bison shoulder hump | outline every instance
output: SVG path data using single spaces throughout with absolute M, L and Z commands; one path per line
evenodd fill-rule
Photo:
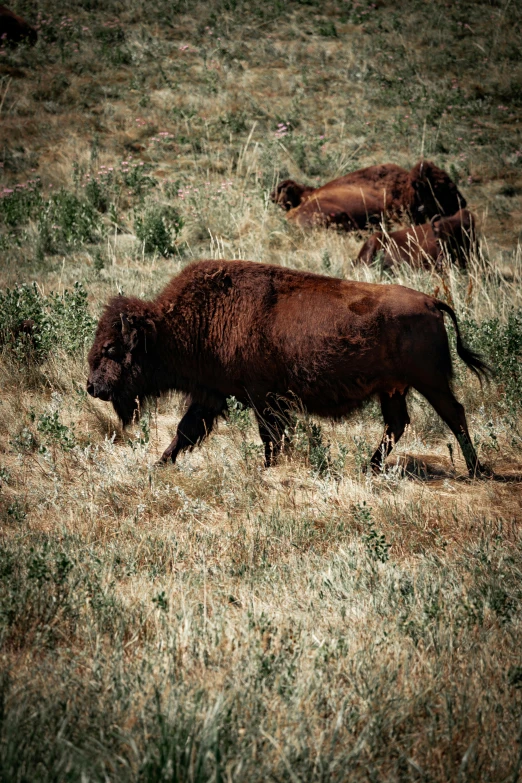
M 233 284 L 232 278 L 228 271 L 224 268 L 220 268 L 214 271 L 205 272 L 204 279 L 208 288 L 227 293 Z

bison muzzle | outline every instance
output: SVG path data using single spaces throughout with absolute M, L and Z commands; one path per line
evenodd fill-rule
M 406 399 L 410 386 L 426 398 L 459 440 L 470 475 L 483 472 L 469 435 L 464 409 L 451 390 L 452 365 L 443 313 L 450 315 L 456 331 L 458 356 L 478 375 L 487 373 L 487 367 L 478 356 L 463 345 L 454 311 L 445 303 L 425 294 L 397 285 L 378 285 L 342 280 L 255 262 L 206 260 L 189 265 L 152 301 L 120 296 L 109 301 L 101 318 L 89 356 L 90 370 L 87 389 L 91 395 L 111 402 L 124 426 L 138 416 L 144 399 L 173 389 L 186 395 L 188 405 L 175 437 L 161 459 L 175 461 L 179 452 L 194 447 L 211 432 L 218 416 L 226 416 L 227 398 L 233 395 L 255 413 L 268 467 L 280 451 L 294 401 L 309 413 L 336 419 L 346 416 L 374 394 L 379 397 L 386 430 L 370 464 L 378 471 L 409 422 Z

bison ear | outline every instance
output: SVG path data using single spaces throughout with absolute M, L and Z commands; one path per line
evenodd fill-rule
M 132 320 L 124 313 L 120 313 L 120 317 L 122 325 L 122 334 L 125 338 L 129 336 L 132 330 L 132 325 L 133 327 Z
M 122 335 L 127 349 L 133 352 L 140 343 L 147 353 L 147 346 L 151 345 L 155 342 L 157 332 L 155 323 L 153 319 L 148 317 L 128 315 L 120 313 L 122 328 Z
M 134 343 L 131 349 L 132 351 L 139 342 L 146 354 L 149 348 L 156 342 L 156 325 L 152 319 L 144 317 L 138 319 L 137 327 L 138 327 Z
M 132 316 L 128 316 L 124 313 L 120 313 L 120 317 L 122 325 L 122 334 L 126 347 L 131 351 L 135 348 L 138 342 L 138 335 L 134 323 L 134 319 Z
M 417 192 L 426 185 L 426 183 L 430 181 L 431 175 L 433 172 L 433 165 L 430 161 L 422 160 L 410 171 L 410 180 L 413 187 Z
M 147 346 L 151 346 L 156 342 L 157 334 L 156 324 L 152 318 L 146 318 L 143 323 L 144 345 L 145 352 L 147 352 Z
M 425 181 L 429 181 L 435 172 L 436 168 L 432 162 L 428 160 L 423 160 L 419 166 L 419 179 Z

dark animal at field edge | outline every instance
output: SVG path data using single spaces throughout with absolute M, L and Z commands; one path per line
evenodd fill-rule
M 9 326 L 4 324 L 4 328 L 0 330 L 0 347 L 4 344 L 18 344 L 23 343 L 28 347 L 35 348 L 36 324 L 32 318 L 28 318 Z
M 316 188 L 300 184 L 292 180 L 283 180 L 271 194 L 271 199 L 287 211 L 287 220 L 301 228 L 332 227 L 347 231 L 362 229 L 372 224 L 377 225 L 384 219 L 400 220 L 406 213 L 414 224 L 419 224 L 438 214 L 451 215 L 466 206 L 466 201 L 449 175 L 430 161 L 420 161 L 409 172 L 396 164 L 385 164 L 373 166 L 353 172 Z
M 470 252 L 477 248 L 476 235 L 476 222 L 474 216 L 465 208 L 447 218 L 437 215 L 432 218 L 429 224 L 414 226 L 387 234 L 377 231 L 365 242 L 360 251 L 357 260 L 363 263 L 370 264 L 382 253 L 381 265 L 385 268 L 391 268 L 402 262 L 407 263 L 416 268 L 442 267 L 446 252 L 451 261 L 462 269 L 466 268 Z
M 32 45 L 36 43 L 38 35 L 36 29 L 29 24 L 21 17 L 17 15 L 4 6 L 0 5 L 0 46 L 5 42 L 11 45 L 16 45 L 22 41 L 26 41 Z
M 161 458 L 175 462 L 178 453 L 201 442 L 212 430 L 218 416 L 226 416 L 227 398 L 233 395 L 255 413 L 268 467 L 280 451 L 294 401 L 311 414 L 338 419 L 347 415 L 372 395 L 379 395 L 385 426 L 383 437 L 370 463 L 378 471 L 409 422 L 406 399 L 409 387 L 415 388 L 428 400 L 458 438 L 470 475 L 483 473 L 469 435 L 464 408 L 455 398 L 450 385 L 452 366 L 443 313 L 449 313 L 456 331 L 458 356 L 478 375 L 488 372 L 485 363 L 462 344 L 454 310 L 434 297 L 397 285 L 376 285 L 337 279 L 255 262 L 206 260 L 188 266 L 151 302 L 121 295 L 110 300 L 101 316 L 89 358 L 88 393 L 111 403 L 125 426 L 138 414 L 144 399 L 173 389 L 187 394 L 187 409 L 178 426 L 176 436 Z

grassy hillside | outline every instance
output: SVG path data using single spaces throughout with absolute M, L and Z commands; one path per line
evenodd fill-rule
M 522 767 L 522 593 L 521 482 L 509 480 L 521 473 L 522 339 L 520 224 L 522 215 L 522 9 L 517 2 L 397 3 L 233 0 L 128 2 L 21 0 L 11 7 L 40 28 L 36 47 L 0 48 L 0 777 L 6 781 L 518 781 Z M 496 369 L 493 381 L 482 389 L 455 356 L 455 389 L 466 410 L 479 457 L 506 481 L 469 481 L 455 438 L 420 396 L 410 398 L 411 424 L 380 477 L 364 471 L 382 432 L 382 418 L 375 402 L 343 424 L 300 417 L 294 447 L 270 470 L 262 468 L 262 448 L 252 416 L 231 400 L 229 418 L 202 446 L 163 471 L 152 467 L 173 435 L 184 405 L 175 394 L 147 408 L 139 424 L 123 432 L 110 406 L 86 395 L 86 355 L 102 305 L 115 292 L 151 297 L 190 260 L 209 257 L 260 260 L 348 278 L 406 285 L 435 294 L 454 305 L 467 341 Z M 480 222 L 481 250 L 470 258 L 468 271 L 361 268 L 354 262 L 366 234 L 311 233 L 292 229 L 268 197 L 276 181 L 289 176 L 314 185 L 375 162 L 413 165 L 423 155 L 452 174 Z

